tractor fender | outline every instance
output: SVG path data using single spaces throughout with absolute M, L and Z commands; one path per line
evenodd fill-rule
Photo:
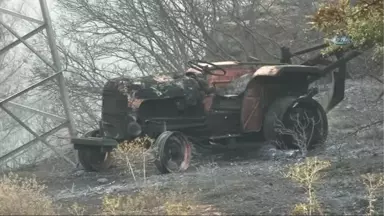
M 241 114 L 241 119 L 243 130 L 243 132 L 258 132 L 262 129 L 263 117 L 266 108 L 274 99 L 278 97 L 279 92 L 281 92 L 281 87 L 278 80 L 274 77 L 270 76 L 256 76 L 248 82 L 244 91 L 244 95 L 242 103 Z
M 255 79 L 250 81 L 249 81 L 245 89 L 241 107 L 241 121 L 243 132 L 257 132 L 261 130 L 262 120 L 262 96 L 264 89 L 264 87 L 262 83 Z
M 313 75 L 320 75 L 322 74 L 322 70 L 321 70 L 317 67 L 312 66 L 300 65 L 276 65 L 274 66 L 263 66 L 256 70 L 253 74 L 253 78 L 260 76 L 268 76 L 275 77 L 284 75 L 288 73 L 304 74 Z
M 253 73 L 252 77 L 245 88 L 243 100 L 242 104 L 241 117 L 243 132 L 257 132 L 261 131 L 263 123 L 263 117 L 271 103 L 288 91 L 296 95 L 306 94 L 308 86 L 307 77 L 309 75 L 321 76 L 321 70 L 316 67 L 301 65 L 277 65 L 275 66 L 263 66 Z

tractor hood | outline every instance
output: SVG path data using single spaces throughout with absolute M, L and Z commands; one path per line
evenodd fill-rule
M 118 92 L 126 97 L 128 101 L 128 108 L 137 109 L 143 101 L 153 99 L 161 99 L 179 97 L 186 97 L 186 100 L 190 100 L 194 98 L 198 98 L 201 93 L 199 84 L 193 79 L 187 76 L 178 78 L 174 78 L 170 76 L 161 75 L 159 76 L 153 76 L 141 77 L 133 79 L 125 78 L 118 78 L 108 81 L 109 84 L 106 84 L 106 87 L 111 85 L 115 87 Z
M 102 109 L 102 119 L 100 128 L 102 128 L 104 136 L 118 140 L 129 140 L 139 135 L 142 129 L 138 121 L 143 120 L 157 111 L 155 110 L 163 110 L 169 108 L 168 104 L 184 107 L 188 107 L 201 104 L 203 100 L 202 94 L 199 83 L 194 79 L 186 76 L 177 79 L 167 76 L 153 76 L 149 77 L 143 77 L 134 79 L 124 78 L 117 78 L 109 80 L 105 85 L 103 90 Z

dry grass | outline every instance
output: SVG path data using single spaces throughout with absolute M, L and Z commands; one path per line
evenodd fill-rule
M 180 215 L 203 214 L 205 213 L 219 215 L 217 212 L 211 213 L 216 210 L 210 206 L 197 204 L 196 192 L 188 190 L 188 187 L 182 186 L 176 187 L 176 189 L 171 191 L 165 191 L 156 187 L 146 186 L 133 194 L 123 196 L 113 195 L 104 197 L 100 214 L 113 215 L 142 214 L 155 215 Z M 21 178 L 14 174 L 10 174 L 2 178 L 0 184 L 0 215 L 53 215 L 60 210 L 54 206 L 50 197 L 44 194 L 45 186 L 38 184 L 35 178 Z M 125 168 L 125 172 L 132 175 L 137 182 L 142 175 L 145 180 L 146 164 L 146 151 L 153 141 L 148 137 L 142 137 L 129 142 L 121 143 L 113 153 L 115 157 L 117 164 Z M 87 213 L 86 206 L 81 206 L 77 203 L 76 202 L 66 210 L 71 215 L 83 215 Z
M 45 186 L 38 183 L 36 178 L 22 178 L 15 174 L 11 174 L 5 175 L 0 179 L 0 215 L 53 215 L 55 211 L 51 198 L 44 194 Z
M 125 215 L 130 214 L 141 215 L 145 214 L 150 215 L 181 215 L 202 214 L 207 211 L 212 212 L 212 207 L 203 205 L 198 205 L 196 201 L 196 193 L 186 189 L 187 187 L 181 186 L 174 190 L 170 191 L 164 191 L 156 187 L 147 186 L 135 193 L 135 194 L 123 196 L 107 196 L 103 198 L 102 213 L 100 214 L 115 215 Z M 145 183 L 146 177 L 146 163 L 153 160 L 148 152 L 149 147 L 151 146 L 154 140 L 146 136 L 144 136 L 129 142 L 123 142 L 113 151 L 117 165 L 124 167 L 124 172 L 131 175 L 137 183 L 142 176 Z
M 162 190 L 156 187 L 146 187 L 140 190 L 136 193 L 125 196 L 116 196 L 118 195 L 107 196 L 103 198 L 101 214 L 106 215 L 130 215 L 134 214 L 160 215 L 221 215 L 211 206 L 198 204 L 196 197 L 197 193 L 184 186 L 178 186 L 175 190 L 167 191 Z M 44 193 L 46 187 L 38 183 L 35 178 L 20 178 L 18 175 L 10 174 L 1 178 L 0 187 L 0 215 L 55 215 L 59 209 L 54 206 L 51 198 Z M 85 207 L 75 203 L 66 210 L 71 215 L 83 215 L 88 213 Z
M 103 204 L 103 210 L 102 214 L 115 215 L 136 215 L 140 214 L 141 215 L 145 214 L 150 215 L 187 215 L 196 214 L 200 212 L 199 204 L 198 206 L 195 201 L 196 193 L 186 190 L 180 189 L 177 191 L 163 191 L 158 188 L 154 187 L 148 187 L 142 189 L 134 195 L 111 197 L 104 197 Z
M 328 161 L 320 160 L 315 157 L 311 158 L 307 158 L 304 162 L 294 164 L 289 166 L 287 172 L 283 175 L 299 183 L 307 192 L 307 203 L 302 203 L 296 204 L 291 213 L 293 215 L 323 215 L 322 209 L 320 205 L 316 196 L 316 186 L 320 181 L 322 177 L 321 173 L 332 164 Z M 365 215 L 369 216 L 378 215 L 382 215 L 382 213 L 378 213 L 375 205 L 379 197 L 383 197 L 384 179 L 384 173 L 368 173 L 361 176 L 362 182 L 364 185 L 366 190 L 366 194 L 365 196 L 368 204 L 366 207 L 366 211 Z
M 72 206 L 71 205 L 69 209 L 68 207 L 68 212 L 72 215 L 77 215 L 75 216 L 81 215 L 85 215 L 86 211 L 86 208 L 82 206 L 81 207 L 78 203 L 74 203 Z
M 306 190 L 307 194 L 307 198 L 308 202 L 304 203 L 297 204 L 292 212 L 293 215 L 307 215 L 322 214 L 321 207 L 318 202 L 315 192 L 315 185 L 319 180 L 321 178 L 320 171 L 323 170 L 332 164 L 328 161 L 323 161 L 319 160 L 315 157 L 313 158 L 308 158 L 303 162 L 295 164 L 289 167 L 287 173 L 285 173 L 285 177 L 291 178 L 293 180 L 297 182 Z
M 208 205 L 201 205 L 198 201 L 197 196 L 197 192 L 184 185 L 178 185 L 174 189 L 168 190 L 161 189 L 145 185 L 145 187 L 136 192 L 126 195 L 118 195 L 104 196 L 102 204 L 102 208 L 99 214 L 112 215 L 221 215 L 216 209 Z M 44 194 L 45 186 L 38 184 L 35 178 L 21 178 L 14 174 L 10 174 L 1 178 L 0 185 L 0 215 L 53 215 L 57 210 L 48 196 Z M 322 206 L 320 205 L 316 196 L 317 193 L 316 186 L 322 178 L 323 170 L 331 165 L 329 161 L 323 161 L 315 157 L 305 158 L 305 161 L 289 166 L 285 176 L 297 182 L 305 189 L 307 198 L 306 202 L 296 204 L 290 214 L 295 215 L 322 215 Z M 147 148 L 152 144 L 153 140 L 148 137 L 142 137 L 133 141 L 120 144 L 118 148 L 114 151 L 115 158 L 118 164 L 125 168 L 125 172 L 134 176 L 135 181 L 139 182 L 143 176 L 145 181 L 146 169 L 146 164 L 149 158 L 146 153 Z M 362 182 L 366 187 L 366 198 L 368 202 L 366 214 L 370 216 L 378 214 L 376 207 L 377 201 L 382 195 L 382 189 L 384 185 L 383 174 L 366 174 L 362 176 Z M 216 181 L 216 174 L 217 164 L 213 163 L 199 168 L 197 173 L 211 176 L 212 180 Z M 68 210 L 69 214 L 74 215 L 82 215 L 87 214 L 87 209 L 75 203 Z
M 126 174 L 131 174 L 135 181 L 137 181 L 138 176 L 142 176 L 145 181 L 146 177 L 146 166 L 147 162 L 151 160 L 146 153 L 147 149 L 151 146 L 154 140 L 147 136 L 143 136 L 145 137 L 140 137 L 133 140 L 129 142 L 126 141 L 122 143 L 120 143 L 118 147 L 113 151 L 113 155 L 116 161 L 117 165 L 123 167 Z
M 369 173 L 361 176 L 367 192 L 366 198 L 368 202 L 367 211 L 366 215 L 370 216 L 377 215 L 378 215 L 375 209 L 375 204 L 378 196 L 383 196 L 384 178 L 384 173 Z

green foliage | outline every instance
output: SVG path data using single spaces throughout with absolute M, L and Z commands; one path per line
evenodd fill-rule
M 354 47 L 363 49 L 374 48 L 376 57 L 381 57 L 383 54 L 383 39 L 384 41 L 383 32 L 383 28 L 384 24 L 383 19 L 383 0 L 358 0 L 354 6 L 351 7 L 350 0 L 337 0 L 335 1 L 329 2 L 322 4 L 316 13 L 311 18 L 311 23 L 314 28 L 322 32 L 327 36 L 344 35 L 350 36 L 353 42 Z M 329 49 L 334 49 L 334 47 Z

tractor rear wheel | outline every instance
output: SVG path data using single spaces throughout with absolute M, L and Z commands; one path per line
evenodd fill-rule
M 301 100 L 293 96 L 287 96 L 278 99 L 272 103 L 268 110 L 264 120 L 263 134 L 266 139 L 273 142 L 277 147 L 282 148 L 306 150 L 311 150 L 318 146 L 323 145 L 327 139 L 328 131 L 328 122 L 326 113 L 321 105 L 315 100 L 311 98 L 307 98 Z
M 192 148 L 191 144 L 187 138 L 183 134 L 179 132 L 166 131 L 159 135 L 153 144 L 153 148 L 155 148 L 155 164 L 158 170 L 163 174 L 167 173 L 180 172 L 187 170 L 190 164 L 192 152 Z
M 83 167 L 85 171 L 95 171 L 99 172 L 107 169 L 111 167 L 112 163 L 112 159 L 111 152 L 103 152 L 98 148 L 86 148 L 82 149 L 78 149 L 78 157 L 79 161 Z M 101 137 L 99 136 L 99 132 L 98 130 L 95 130 L 85 133 L 83 137 Z

